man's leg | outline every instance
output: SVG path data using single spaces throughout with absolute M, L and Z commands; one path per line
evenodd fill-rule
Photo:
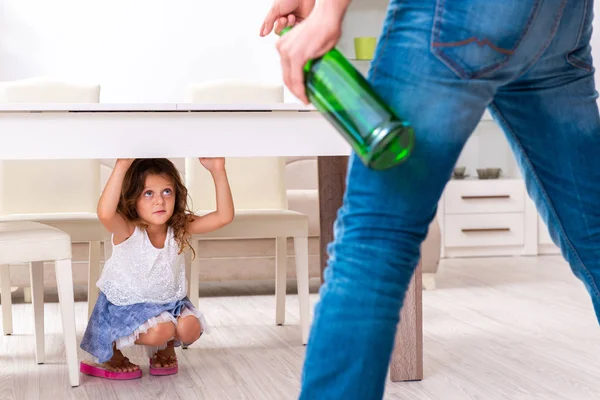
M 558 31 L 554 41 L 536 65 L 517 81 L 499 90 L 491 109 L 504 128 L 522 169 L 528 190 L 549 230 L 554 241 L 561 249 L 563 255 L 569 263 L 575 275 L 583 282 L 591 297 L 599 322 L 600 314 L 600 122 L 589 43 L 591 28 L 593 1 L 572 2 L 565 10 L 563 29 Z M 585 24 L 579 29 L 582 20 Z
M 375 89 L 405 118 L 413 124 L 417 136 L 414 152 L 404 164 L 390 170 L 377 172 L 366 168 L 354 154 L 349 158 L 346 190 L 334 229 L 334 241 L 328 248 L 330 256 L 309 341 L 303 375 L 303 399 L 373 399 L 382 397 L 403 298 L 420 256 L 420 245 L 436 212 L 437 204 L 463 146 L 480 119 L 492 96 L 493 89 L 472 90 L 429 53 L 430 33 L 423 31 L 417 38 L 401 38 L 402 32 L 389 32 L 381 42 L 371 73 L 371 81 Z M 428 1 L 430 10 L 418 13 L 419 18 L 433 14 L 435 2 Z M 409 23 L 411 16 L 405 15 L 401 18 Z
M 542 44 L 551 39 L 560 17 L 557 3 L 533 0 L 509 4 L 480 0 L 465 2 L 444 2 L 432 0 L 392 0 L 370 74 L 370 81 L 386 102 L 413 125 L 416 133 L 415 150 L 404 164 L 390 170 L 377 172 L 367 168 L 354 156 L 350 157 L 345 197 L 335 225 L 334 241 L 329 247 L 330 258 L 307 349 L 302 382 L 301 399 L 380 399 L 383 395 L 394 337 L 404 296 L 420 254 L 419 247 L 435 214 L 437 204 L 463 146 L 477 124 L 500 84 L 513 79 L 521 64 L 531 62 L 542 53 Z

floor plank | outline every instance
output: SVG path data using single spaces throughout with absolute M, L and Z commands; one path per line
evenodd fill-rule
M 590 301 L 583 287 L 572 275 L 567 265 L 557 257 L 539 257 L 442 260 L 437 280 L 438 290 L 423 292 L 424 344 L 424 380 L 420 382 L 387 383 L 386 399 L 565 399 L 590 400 L 600 398 L 600 343 L 597 324 Z M 274 284 L 261 282 L 253 284 L 235 282 L 228 284 L 203 284 L 201 305 L 211 326 L 210 331 L 188 349 L 179 351 L 180 373 L 172 377 L 149 377 L 146 354 L 141 347 L 127 353 L 141 365 L 145 375 L 140 381 L 114 382 L 82 376 L 79 388 L 69 388 L 59 310 L 55 293 L 46 294 L 45 312 L 47 363 L 36 365 L 32 309 L 15 294 L 14 309 L 14 335 L 0 337 L 0 399 L 133 399 L 143 398 L 164 399 L 296 399 L 305 347 L 301 345 L 298 308 L 294 282 L 290 283 L 285 326 L 275 326 Z M 87 309 L 80 292 L 76 305 L 78 341 L 85 330 Z M 318 281 L 311 282 L 313 307 L 318 299 Z

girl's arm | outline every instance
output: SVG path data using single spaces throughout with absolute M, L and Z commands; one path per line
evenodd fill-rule
M 216 195 L 216 211 L 210 213 L 203 216 L 194 216 L 193 221 L 188 224 L 187 233 L 191 235 L 209 232 L 228 224 L 233 220 L 234 214 L 234 208 L 232 196 L 225 168 L 225 162 L 224 158 L 200 158 L 200 162 L 211 174 L 214 180 Z
M 122 186 L 125 174 L 133 162 L 133 159 L 118 159 L 108 181 L 100 198 L 97 209 L 97 214 L 99 219 L 106 229 L 114 235 L 114 243 L 117 244 L 122 242 L 130 236 L 133 232 L 134 228 L 133 224 L 126 220 L 122 215 L 117 212 L 117 208 L 121 194 Z

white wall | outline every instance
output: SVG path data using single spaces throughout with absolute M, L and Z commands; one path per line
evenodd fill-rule
M 278 55 L 275 48 L 276 37 L 261 38 L 258 34 L 265 14 L 273 0 L 0 0 L 0 81 L 43 75 L 86 81 L 99 82 L 102 86 L 102 102 L 165 102 L 181 100 L 185 84 L 196 81 L 225 78 L 246 78 L 269 82 L 282 82 Z
M 196 81 L 225 78 L 245 78 L 278 83 L 282 81 L 278 56 L 275 47 L 276 37 L 262 38 L 258 36 L 259 28 L 272 0 L 10 0 L 0 0 L 0 81 L 43 75 L 95 82 L 102 84 L 102 102 L 167 102 L 180 100 L 186 84 Z M 600 33 L 596 29 L 592 43 L 596 64 L 600 66 Z M 371 12 L 371 0 L 367 3 L 356 0 L 354 8 Z M 368 32 L 356 31 L 342 42 L 351 50 L 351 37 L 360 34 L 375 34 L 373 29 Z M 385 8 L 385 0 L 376 0 L 377 19 L 383 15 L 380 10 Z M 286 89 L 286 102 L 296 100 Z M 600 15 L 600 2 L 595 2 L 596 15 Z M 350 14 L 345 25 L 356 23 Z M 597 85 L 600 90 L 600 77 Z

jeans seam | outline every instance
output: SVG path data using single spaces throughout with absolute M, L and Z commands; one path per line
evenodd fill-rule
M 571 65 L 579 69 L 581 69 L 587 72 L 592 72 L 592 68 L 589 63 L 578 57 L 570 53 L 569 52 L 566 56 L 566 61 Z
M 480 78 L 505 66 L 510 61 L 511 57 L 507 55 L 505 60 L 494 64 L 475 73 L 467 73 L 466 69 L 456 61 L 447 56 L 446 54 L 437 50 L 443 42 L 439 42 L 440 25 L 444 22 L 443 13 L 445 0 L 437 0 L 434 16 L 431 40 L 431 46 L 432 52 L 452 70 L 454 70 L 461 78 L 475 79 Z M 542 0 L 536 0 L 534 6 L 534 10 L 528 19 L 517 41 L 512 49 L 506 49 L 514 53 L 529 30 L 534 20 L 540 12 L 541 4 Z
M 584 26 L 583 23 L 585 21 L 587 14 L 588 10 L 587 10 L 589 2 L 589 0 L 584 0 L 584 4 L 583 5 L 584 9 L 581 22 L 578 33 L 575 43 L 573 47 L 569 53 L 570 53 L 576 50 L 582 37 L 583 33 Z
M 385 33 L 382 37 L 381 44 L 381 48 L 379 52 L 378 56 L 374 64 L 372 69 L 371 80 L 374 81 L 379 67 L 381 62 L 381 55 L 383 54 L 386 47 L 388 43 L 389 39 L 390 32 L 395 22 L 398 9 L 399 5 L 394 8 L 390 21 L 388 21 Z
M 507 133 L 512 137 L 516 144 L 521 150 L 525 162 L 531 173 L 532 177 L 537 185 L 545 202 L 547 203 L 551 217 L 558 228 L 569 248 L 576 258 L 582 271 L 588 279 L 588 282 L 593 291 L 595 296 L 600 297 L 600 291 L 593 276 L 587 267 L 583 262 L 578 252 L 573 245 L 569 237 L 565 231 L 562 223 L 558 217 L 555 207 L 542 184 L 528 155 L 525 151 L 519 139 L 501 112 L 496 106 L 493 101 L 488 107 L 492 108 L 506 129 Z
M 532 59 L 524 68 L 523 73 L 524 74 L 535 64 L 550 45 L 559 27 L 560 23 L 559 23 L 562 18 L 563 14 L 567 1 L 568 0 L 562 0 L 562 2 L 559 11 L 556 15 L 554 21 L 554 25 L 552 29 L 550 34 L 549 34 L 546 42 L 538 52 Z
M 584 23 L 587 17 L 589 2 L 589 0 L 585 0 L 583 5 L 584 9 L 580 26 L 578 34 L 574 45 L 572 49 L 566 54 L 565 58 L 567 62 L 577 68 L 582 69 L 587 72 L 592 72 L 593 66 L 589 63 L 578 57 L 573 54 L 577 49 L 580 44 L 581 39 L 583 34 L 584 27 Z

